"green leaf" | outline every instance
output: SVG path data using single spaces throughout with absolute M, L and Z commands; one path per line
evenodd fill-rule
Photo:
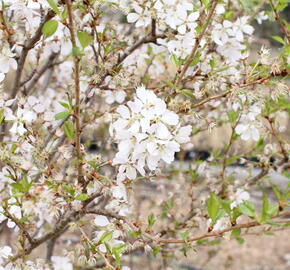
M 272 205 L 274 206 L 269 206 L 268 210 L 267 211 L 268 216 L 271 217 L 277 214 L 278 210 L 279 210 L 279 206 L 277 205 Z
M 284 45 L 286 45 L 285 41 L 283 40 L 284 39 L 279 36 L 272 36 L 273 39 L 280 43 Z
M 126 245 L 125 244 L 122 244 L 118 245 L 112 248 L 112 253 L 114 256 L 118 265 L 119 267 L 121 263 L 121 254 L 125 252 L 126 248 Z
M 241 213 L 247 216 L 251 217 L 255 217 L 255 208 L 253 203 L 249 201 L 244 201 L 243 203 L 239 205 L 239 209 Z
M 238 237 L 235 238 L 236 240 L 239 244 L 243 244 L 245 242 L 244 238 Z
M 73 48 L 72 52 L 73 56 L 77 57 L 81 57 L 85 55 L 84 51 L 82 51 L 84 50 L 78 47 L 73 47 Z
M 222 200 L 220 202 L 222 206 L 226 213 L 230 216 L 231 214 L 231 205 L 230 207 L 231 202 L 230 201 Z
M 4 119 L 4 109 L 2 109 L 4 108 L 0 109 L 0 123 L 1 125 Z
M 59 120 L 64 119 L 70 116 L 70 112 L 66 111 L 62 111 L 64 112 L 57 113 L 55 116 L 55 120 Z
M 227 112 L 229 121 L 230 123 L 234 123 L 236 121 L 239 114 L 239 112 L 237 111 L 231 110 Z
M 129 236 L 135 238 L 139 238 L 141 235 L 141 231 L 133 232 L 134 231 L 129 231 L 128 234 Z
M 56 1 L 54 0 L 47 0 L 47 1 L 49 5 L 56 14 L 59 14 L 59 12 Z
M 282 199 L 281 198 L 281 193 L 277 187 L 277 185 L 276 187 L 273 183 L 272 185 L 272 188 L 278 200 Z
M 148 217 L 148 226 L 151 227 L 153 226 L 156 220 L 155 216 L 153 215 L 155 214 L 150 214 Z
M 64 124 L 64 131 L 66 135 L 69 139 L 73 139 L 74 137 L 74 125 L 72 121 L 71 120 L 67 120 Z
M 187 89 L 185 89 L 181 91 L 181 95 L 182 94 L 190 98 L 193 98 L 194 96 L 192 91 Z
M 200 59 L 201 53 L 197 53 L 194 58 L 190 64 L 191 67 L 194 66 L 199 63 Z
M 58 21 L 54 20 L 50 20 L 48 21 L 43 25 L 42 30 L 41 30 L 43 34 L 47 37 L 52 36 L 56 31 L 58 27 Z
M 75 197 L 75 200 L 83 201 L 88 199 L 89 197 L 89 195 L 84 193 L 80 194 Z
M 28 193 L 32 185 L 33 185 L 32 182 L 29 182 L 27 177 L 28 176 L 24 175 L 21 180 L 22 181 L 20 181 L 16 183 L 12 183 L 11 185 L 13 188 L 14 192 L 24 193 Z
M 207 8 L 208 8 L 211 1 L 212 0 L 201 0 L 202 4 Z
M 63 189 L 67 192 L 72 196 L 74 196 L 75 192 L 75 190 L 71 187 L 67 185 L 62 185 Z
M 189 236 L 189 231 L 187 231 L 183 233 L 180 233 L 180 235 L 183 241 L 184 240 L 186 242 Z
M 71 109 L 69 104 L 68 104 L 64 102 L 59 102 L 59 104 L 63 106 L 65 108 L 69 110 Z
M 100 243 L 104 243 L 109 241 L 112 240 L 113 236 L 113 231 L 107 231 L 105 232 L 104 232 L 99 241 Z
M 89 34 L 88 33 L 83 31 L 79 31 L 77 34 L 77 36 L 82 47 L 85 48 L 93 42 L 93 37 Z
M 177 67 L 180 67 L 181 66 L 183 61 L 180 59 L 174 54 L 173 54 L 170 59 L 171 59 L 172 63 Z
M 236 237 L 240 235 L 241 231 L 241 229 L 240 228 L 236 228 L 232 230 L 231 235 L 231 236 Z
M 153 248 L 153 255 L 155 258 L 160 251 L 160 247 L 158 246 L 154 247 Z
M 217 220 L 218 214 L 220 206 L 220 203 L 218 197 L 213 193 L 211 193 L 210 197 L 207 201 L 207 209 L 209 216 L 212 220 L 212 221 L 214 225 Z

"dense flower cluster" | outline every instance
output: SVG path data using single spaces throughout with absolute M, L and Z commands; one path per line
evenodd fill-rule
M 120 164 L 118 176 L 118 180 L 123 181 L 126 177 L 132 180 L 136 178 L 138 171 L 143 177 L 145 174 L 145 164 L 151 172 L 156 170 L 161 160 L 169 164 L 173 162 L 175 153 L 180 151 L 180 144 L 186 143 L 190 140 L 189 137 L 191 133 L 192 127 L 188 126 L 180 127 L 179 118 L 177 114 L 167 109 L 166 103 L 161 99 L 157 97 L 153 91 L 147 90 L 142 86 L 136 88 L 136 95 L 133 101 L 129 101 L 126 105 L 119 106 L 115 111 L 118 113 L 116 121 L 111 124 L 111 133 L 118 144 L 118 152 L 113 161 L 114 165 Z

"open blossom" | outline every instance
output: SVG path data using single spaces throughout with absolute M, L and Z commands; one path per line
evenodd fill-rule
M 8 51 L 2 51 L 2 54 L 0 56 L 0 73 L 8 73 L 10 69 L 16 70 L 17 68 L 17 63 L 15 59 L 13 57 L 16 55 L 14 54 L 7 50 Z M 4 75 L 0 76 L 3 77 L 3 76 Z
M 229 31 L 232 26 L 232 24 L 230 21 L 226 20 L 221 24 L 216 24 L 212 32 L 212 37 L 214 42 L 219 45 L 223 45 L 228 41 L 229 37 Z
M 258 141 L 260 136 L 259 133 L 258 129 L 253 125 L 251 124 L 238 124 L 235 130 L 237 134 L 241 135 L 241 139 L 246 141 L 250 139 L 253 139 L 254 141 Z
M 231 226 L 230 218 L 226 215 L 227 216 L 224 216 L 217 220 L 217 221 L 214 225 L 212 229 L 212 231 L 218 231 L 222 230 Z M 209 218 L 207 221 L 207 227 L 210 227 L 210 225 L 212 222 L 211 218 L 210 220 Z
M 72 263 L 70 263 L 69 259 L 67 257 L 53 256 L 51 258 L 52 264 L 54 268 L 54 269 L 63 270 L 73 270 L 73 266 Z
M 120 180 L 124 180 L 125 178 L 134 179 L 137 177 L 137 171 L 144 176 L 145 174 L 145 164 L 151 172 L 159 166 L 160 161 L 170 164 L 174 159 L 174 154 L 180 150 L 180 144 L 187 143 L 191 132 L 191 126 L 180 127 L 179 118 L 177 114 L 167 109 L 166 103 L 161 99 L 157 97 L 153 91 L 147 90 L 142 86 L 136 89 L 136 95 L 133 101 L 129 101 L 126 105 L 122 105 L 117 108 L 117 120 L 112 123 L 110 131 L 112 135 L 118 144 L 118 152 L 113 161 L 115 165 L 120 164 L 118 178 Z
M 262 20 L 263 21 L 268 19 L 268 15 L 264 13 L 266 12 L 264 11 L 260 11 L 262 12 L 259 12 L 256 18 L 256 19 L 258 23 L 258 24 L 262 24 Z
M 101 227 L 109 225 L 110 223 L 107 217 L 102 215 L 97 215 L 94 220 L 95 225 L 97 226 L 101 226 Z
M 5 247 L 1 247 L 0 250 L 0 267 L 6 258 L 7 259 L 8 257 L 13 255 L 12 252 L 12 251 L 11 247 L 7 246 L 3 246 Z
M 13 134 L 18 134 L 21 136 L 27 131 L 25 127 L 24 128 L 24 123 L 30 123 L 35 120 L 36 120 L 37 117 L 35 112 L 31 110 L 23 109 L 19 107 L 18 108 L 16 112 L 16 117 L 13 113 L 12 110 L 7 108 L 7 110 L 5 113 L 5 119 L 8 121 L 13 121 L 13 124 L 11 128 L 10 127 L 10 132 Z
M 260 108 L 259 104 L 254 104 L 249 108 L 249 112 L 241 116 L 240 123 L 236 126 L 235 131 L 237 134 L 241 135 L 241 139 L 246 141 L 250 139 L 253 139 L 254 141 L 258 141 L 260 137 L 259 130 L 257 129 L 255 121 L 258 116 L 261 112 L 261 108 Z
M 148 26 L 151 22 L 151 16 L 148 7 L 145 8 L 145 9 L 135 3 L 133 3 L 133 10 L 134 8 L 135 12 L 130 13 L 127 15 L 127 19 L 129 23 L 136 23 L 136 27 L 144 27 Z
M 231 208 L 233 208 L 237 206 L 243 202 L 244 201 L 246 201 L 250 199 L 250 194 L 242 189 L 238 188 L 234 195 L 233 195 L 229 198 L 234 201 L 230 204 Z
M 251 35 L 253 34 L 254 30 L 254 29 L 251 25 L 247 24 L 248 20 L 248 16 L 244 16 L 239 18 L 233 23 L 233 27 L 230 31 L 230 34 L 234 37 L 239 41 L 243 41 L 244 39 L 244 34 Z
M 120 104 L 125 101 L 126 94 L 123 90 L 115 91 L 108 91 L 110 90 L 104 92 L 103 96 L 105 99 L 106 103 L 110 104 L 114 104 L 112 103 L 116 102 Z

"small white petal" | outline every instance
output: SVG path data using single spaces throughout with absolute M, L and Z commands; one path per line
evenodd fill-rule
M 97 215 L 94 220 L 95 225 L 98 226 L 106 226 L 110 224 L 110 223 L 107 217 L 106 217 L 102 215 Z

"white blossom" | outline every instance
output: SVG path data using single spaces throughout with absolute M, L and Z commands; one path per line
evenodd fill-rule
M 174 154 L 180 150 L 180 144 L 187 143 L 192 129 L 190 126 L 180 127 L 179 122 L 179 118 L 177 114 L 167 109 L 166 104 L 163 100 L 157 97 L 153 91 L 147 90 L 142 86 L 136 89 L 136 95 L 133 101 L 129 101 L 126 105 L 119 106 L 116 111 L 118 118 L 111 124 L 111 134 L 118 143 L 118 152 L 113 161 L 114 165 L 120 164 L 118 178 L 121 181 L 127 178 L 132 180 L 136 178 L 138 172 L 144 176 L 146 163 L 149 170 L 154 171 L 158 167 L 161 160 L 168 164 L 174 161 Z

